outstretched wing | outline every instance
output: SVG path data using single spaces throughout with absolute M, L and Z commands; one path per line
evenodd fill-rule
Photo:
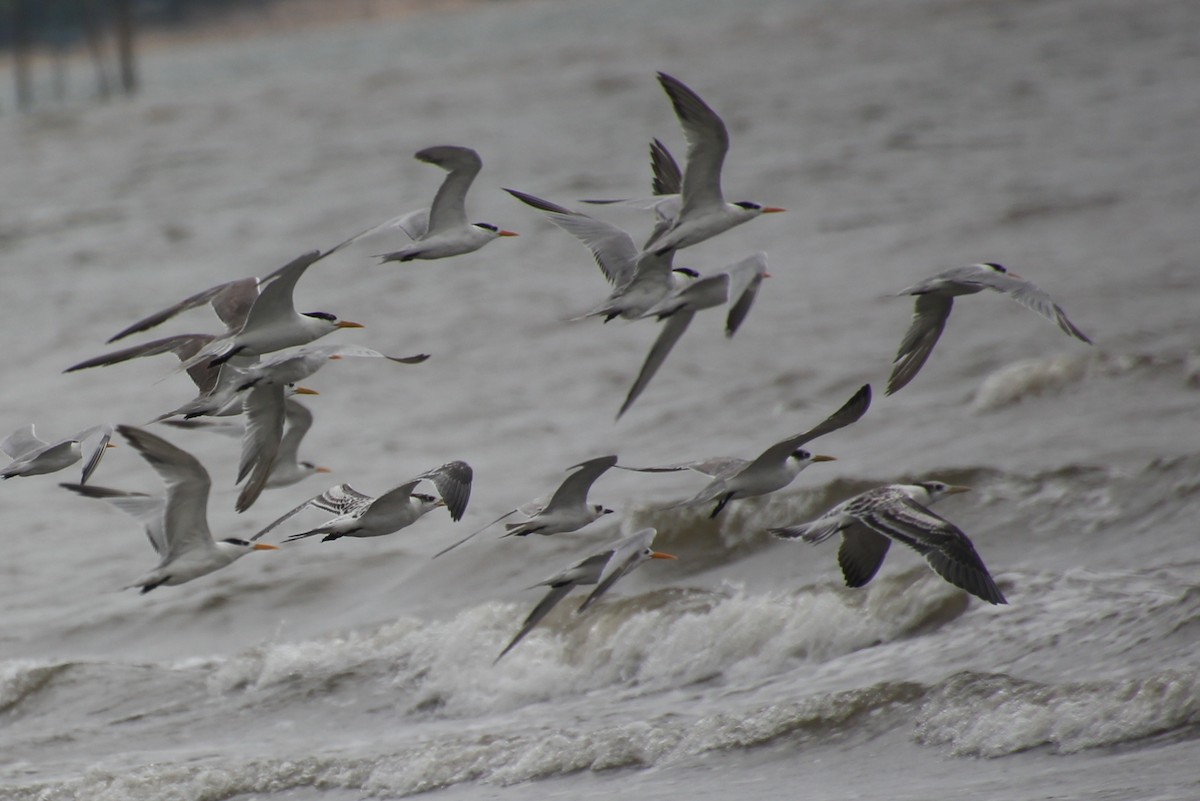
M 423 473 L 415 480 L 427 480 L 433 483 L 439 495 L 445 503 L 453 521 L 459 521 L 463 515 L 470 497 L 474 470 L 465 461 L 453 461 Z
M 870 406 L 871 398 L 871 388 L 869 384 L 863 386 L 840 408 L 812 429 L 792 436 L 770 447 L 757 457 L 747 469 L 753 469 L 755 465 L 773 466 L 781 462 L 791 453 L 806 443 L 819 437 L 837 430 L 853 423 L 860 419 Z
M 259 531 L 250 538 L 252 541 L 257 540 L 277 527 L 284 522 L 305 509 L 311 507 L 324 510 L 339 516 L 358 510 L 365 510 L 375 499 L 357 491 L 346 484 L 339 484 L 303 502 Z
M 890 395 L 902 388 L 914 378 L 928 358 L 942 333 L 953 305 L 953 296 L 933 292 L 917 295 L 911 324 L 903 339 L 893 363 L 893 369 L 888 382 L 886 394 Z
M 562 482 L 546 506 L 545 511 L 585 504 L 589 490 L 596 479 L 617 462 L 617 456 L 610 455 L 595 458 L 573 466 L 576 471 Z
M 427 233 L 435 233 L 465 226 L 467 222 L 465 210 L 465 198 L 468 190 L 483 165 L 477 152 L 465 147 L 444 145 L 426 148 L 416 153 L 414 158 L 449 171 L 437 192 L 430 209 Z

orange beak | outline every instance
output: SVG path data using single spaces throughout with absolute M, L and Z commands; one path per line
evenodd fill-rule
M 786 211 L 786 209 L 780 207 L 766 206 L 762 208 L 762 213 L 766 214 L 769 213 L 778 213 Z
M 365 328 L 365 325 L 355 322 L 341 320 L 343 321 L 337 321 L 336 326 L 338 328 Z
M 816 454 L 811 457 L 811 462 L 820 462 L 835 461 L 836 457 L 825 455 Z
M 310 395 L 318 395 L 320 392 L 304 387 L 296 387 L 293 394 Z
M 314 473 L 331 473 L 332 471 L 331 469 L 326 467 L 319 466 L 314 469 Z
M 112 443 L 106 443 L 105 447 L 108 448 L 115 448 L 118 446 Z
M 673 555 L 661 552 L 651 551 L 650 558 L 657 559 L 666 559 L 675 560 L 678 558 Z
M 276 550 L 279 548 L 273 545 L 262 543 L 256 543 L 252 546 L 254 550 Z
M 506 230 L 501 230 L 496 234 L 501 237 L 515 237 L 520 235 L 515 232 L 510 231 Z

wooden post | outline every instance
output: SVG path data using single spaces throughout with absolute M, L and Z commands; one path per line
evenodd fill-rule
M 138 82 L 135 59 L 135 16 L 133 0 L 114 0 L 115 25 L 121 84 L 123 91 L 128 95 L 134 94 L 138 87 Z

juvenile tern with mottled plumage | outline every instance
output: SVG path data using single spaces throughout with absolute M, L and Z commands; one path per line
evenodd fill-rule
M 881 565 L 892 540 L 908 545 L 924 556 L 934 571 L 945 580 L 992 604 L 1007 603 L 969 539 L 958 527 L 928 509 L 929 505 L 949 495 L 969 491 L 968 487 L 949 485 L 939 481 L 925 481 L 914 484 L 896 484 L 875 488 L 843 501 L 812 522 L 769 530 L 777 536 L 786 539 L 800 539 L 815 545 L 836 534 L 843 536 L 837 557 L 847 586 L 862 587 L 872 579 Z
M 287 537 L 285 541 L 289 542 L 316 535 L 324 535 L 322 541 L 329 541 L 344 537 L 375 537 L 389 534 L 411 525 L 428 512 L 445 505 L 454 521 L 461 519 L 469 500 L 473 476 L 472 468 L 464 461 L 454 461 L 421 474 L 376 498 L 357 492 L 347 484 L 337 485 L 299 505 L 254 535 L 252 539 L 257 540 L 296 514 L 309 507 L 321 509 L 336 514 L 334 518 L 313 529 Z M 412 491 L 423 481 L 429 481 L 437 490 L 439 497 Z
M 899 292 L 898 296 L 915 295 L 916 299 L 912 322 L 899 347 L 886 391 L 889 395 L 901 389 L 914 378 L 931 353 L 945 326 L 953 305 L 954 298 L 990 289 L 1007 294 L 1012 299 L 1055 323 L 1067 334 L 1085 343 L 1092 344 L 1091 340 L 1074 325 L 1051 296 L 1032 283 L 996 263 L 985 262 L 947 270 Z

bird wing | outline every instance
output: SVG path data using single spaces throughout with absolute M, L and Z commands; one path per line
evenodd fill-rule
M 989 288 L 1004 293 L 1023 306 L 1054 322 L 1066 333 L 1088 344 L 1092 344 L 1091 340 L 1070 321 L 1063 310 L 1050 295 L 1028 280 L 1016 277 L 1009 273 L 987 272 L 976 280 Z
M 596 263 L 609 283 L 620 286 L 626 283 L 633 275 L 640 251 L 628 233 L 616 226 L 585 214 L 579 213 L 529 194 L 511 189 L 504 190 L 524 203 L 543 212 L 546 218 L 552 223 L 581 241 L 591 252 Z
M 646 387 L 686 329 L 695 315 L 695 311 L 689 309 L 676 312 L 667 319 L 651 348 L 637 376 L 617 414 L 617 420 L 621 417 Z
M 642 472 L 670 472 L 686 470 L 692 470 L 713 477 L 720 475 L 732 475 L 748 465 L 750 461 L 734 457 L 712 457 L 706 459 L 640 468 L 615 465 L 621 469 Z
M 324 256 L 320 251 L 314 250 L 301 255 L 264 278 L 259 285 L 259 296 L 252 306 L 241 331 L 270 324 L 274 321 L 285 319 L 295 311 L 293 296 L 296 283 L 308 268 Z
M 931 567 L 945 580 L 990 603 L 996 604 L 1007 603 L 966 534 L 953 524 L 910 498 L 902 497 L 895 502 L 866 509 L 860 518 L 863 523 L 881 534 L 897 539 L 925 556 Z
M 483 165 L 476 151 L 464 147 L 443 145 L 426 148 L 414 154 L 418 160 L 440 167 L 449 173 L 438 189 L 430 209 L 427 235 L 465 226 L 467 222 L 465 207 L 465 199 L 468 189 Z
M 123 349 L 80 362 L 64 370 L 65 373 L 101 366 L 106 366 L 123 362 L 131 359 L 172 352 L 182 361 L 188 360 L 214 339 L 214 335 L 202 334 L 182 334 L 163 338 Z M 203 364 L 194 366 L 187 372 L 202 393 L 209 391 L 216 381 L 217 370 Z
M 195 457 L 159 437 L 144 430 L 121 424 L 117 429 L 130 444 L 158 473 L 166 485 L 166 498 L 163 519 L 163 538 L 162 562 L 167 562 L 194 548 L 213 548 L 213 543 L 207 520 L 206 510 L 211 483 L 208 473 Z
M 102 499 L 107 501 L 143 524 L 150 543 L 160 557 L 168 551 L 164 527 L 164 514 L 167 503 L 166 497 L 162 495 L 151 496 L 143 493 L 79 484 L 61 483 L 61 487 L 71 490 L 85 497 Z
M 494 665 L 511 650 L 568 594 L 577 586 L 573 583 L 563 583 L 565 584 L 554 585 L 523 621 L 522 627 L 496 658 L 493 663 Z
M 359 232 L 324 252 L 323 256 L 330 255 L 365 237 L 386 229 L 401 229 L 411 240 L 419 239 L 427 233 L 429 225 L 430 208 L 422 208 L 408 212 Z
M 695 92 L 670 75 L 658 72 L 658 80 L 671 101 L 686 138 L 688 147 L 681 188 L 683 203 L 679 216 L 685 216 L 697 209 L 723 204 L 724 200 L 720 182 L 722 166 L 729 144 L 728 133 L 722 120 Z
M 261 493 L 274 466 L 282 440 L 285 414 L 284 405 L 285 391 L 283 385 L 261 384 L 248 392 L 242 404 L 247 420 L 236 483 L 246 482 L 237 499 L 235 507 L 238 512 L 243 512 L 253 504 Z
M 842 529 L 842 540 L 838 552 L 838 561 L 841 568 L 846 586 L 855 588 L 864 586 L 872 579 L 882 564 L 890 546 L 891 539 L 857 521 Z
M 357 492 L 347 484 L 339 484 L 303 502 L 253 535 L 251 541 L 257 540 L 303 510 L 310 507 L 321 509 L 332 513 L 338 516 L 342 516 L 359 509 L 366 510 L 375 499 L 370 496 Z
M 35 433 L 34 424 L 28 424 L 15 430 L 0 442 L 0 450 L 14 460 L 45 447 L 50 444 L 37 437 Z
M 183 312 L 211 302 L 215 311 L 231 332 L 240 328 L 258 293 L 258 278 L 250 277 L 219 284 L 195 294 L 171 306 L 134 323 L 108 339 L 106 343 L 111 343 L 130 335 L 153 328 Z
M 681 192 L 682 184 L 682 171 L 673 156 L 662 142 L 656 138 L 651 142 L 650 149 L 652 177 L 652 193 L 657 196 L 668 195 L 677 195 Z
M 282 437 L 277 454 L 276 462 L 296 463 L 298 461 L 300 444 L 313 425 L 314 419 L 312 412 L 306 406 L 292 398 L 287 398 L 284 403 L 285 421 L 285 431 Z
M 726 320 L 726 336 L 732 338 L 748 314 L 767 271 L 766 253 L 758 252 L 726 268 L 729 278 L 728 298 L 731 304 Z
M 407 506 L 413 490 L 421 479 L 412 479 L 382 494 L 372 502 L 361 512 L 360 519 L 366 528 L 371 520 L 376 520 L 384 521 L 401 514 Z
M 416 480 L 427 480 L 433 483 L 439 495 L 445 503 L 453 521 L 457 521 L 462 518 L 470 497 L 474 470 L 465 461 L 452 461 L 421 474 Z
M 436 558 L 456 548 L 497 523 L 523 510 L 517 509 L 513 509 L 497 518 L 486 525 L 472 532 L 436 553 L 432 558 Z
M 911 324 L 903 339 L 893 363 L 893 369 L 888 382 L 886 394 L 893 394 L 912 380 L 924 364 L 942 333 L 953 305 L 953 296 L 936 292 L 917 295 Z
M 569 468 L 577 470 L 562 482 L 545 507 L 545 511 L 586 504 L 587 495 L 594 481 L 617 462 L 617 456 L 610 455 L 592 459 Z
M 595 581 L 596 587 L 577 609 L 577 613 L 582 613 L 602 596 L 621 578 L 631 572 L 647 559 L 646 554 L 657 532 L 652 528 L 642 529 L 610 546 L 606 551 L 608 557 L 604 560 L 601 571 Z
M 805 443 L 854 423 L 864 415 L 871 403 L 871 389 L 868 383 L 862 386 L 844 405 L 812 429 L 792 436 L 768 448 L 754 460 L 746 469 L 752 469 L 757 466 L 772 467 L 782 463 L 787 456 Z
M 82 471 L 80 483 L 85 485 L 98 466 L 109 445 L 114 429 L 113 424 L 101 424 L 84 430 L 75 435 L 71 439 L 76 440 L 82 443 L 95 436 L 97 440 L 96 444 L 88 456 Z

